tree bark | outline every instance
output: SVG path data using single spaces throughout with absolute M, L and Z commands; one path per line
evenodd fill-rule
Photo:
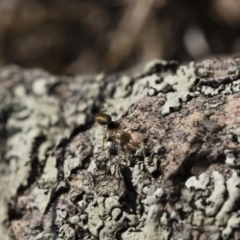
M 102 240 L 115 239 L 239 239 L 240 216 L 239 218 L 240 182 L 239 170 L 240 164 L 240 58 L 232 58 L 227 60 L 210 59 L 180 67 L 176 61 L 155 60 L 146 65 L 144 69 L 139 68 L 127 72 L 119 73 L 82 76 L 54 76 L 39 69 L 28 70 L 10 66 L 0 69 L 0 109 L 1 159 L 0 163 L 1 177 L 0 214 L 2 239 L 98 239 Z M 103 126 L 94 121 L 99 112 L 106 112 L 112 119 Z

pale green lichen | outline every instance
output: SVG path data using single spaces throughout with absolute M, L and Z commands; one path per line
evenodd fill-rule
M 42 176 L 38 183 L 42 188 L 47 189 L 45 188 L 50 188 L 56 183 L 57 179 L 58 172 L 57 165 L 57 160 L 55 156 L 51 156 L 51 154 L 47 159 L 45 165 Z
M 187 188 L 192 188 L 190 187 L 197 189 L 195 190 L 202 189 L 202 190 L 206 189 L 206 188 L 209 183 L 209 177 L 206 173 L 202 173 L 199 177 L 199 179 L 198 179 L 194 176 L 188 179 L 185 184 Z
M 35 207 L 39 209 L 42 214 L 44 213 L 48 205 L 49 201 L 51 197 L 51 192 L 47 189 L 39 189 L 38 187 L 34 187 L 33 191 L 32 189 L 32 194 L 34 199 L 33 204 L 32 202 L 31 207 Z
M 240 127 L 234 127 L 236 128 L 232 128 L 227 131 L 231 134 L 233 135 L 231 136 L 236 136 L 238 144 L 239 142 L 240 144 Z
M 240 199 L 240 188 L 239 190 L 240 184 L 240 178 L 235 171 L 232 175 L 232 177 L 227 180 L 226 185 L 227 183 L 228 196 L 227 201 L 226 199 L 221 209 L 218 213 L 216 217 L 216 224 L 219 226 L 225 225 L 227 222 L 232 213 L 233 209 L 234 211 L 235 206 Z
M 225 199 L 226 190 L 225 181 L 224 177 L 219 172 L 215 171 L 213 171 L 212 176 L 214 180 L 214 189 L 212 193 L 209 198 L 206 199 L 206 203 L 209 205 L 206 208 L 206 214 L 208 217 L 212 217 L 216 215 L 221 207 Z
M 240 165 L 240 154 L 236 154 L 231 151 L 232 150 L 226 149 L 224 152 L 224 153 L 226 156 L 226 158 L 225 163 L 233 167 L 239 167 Z
M 188 101 L 188 96 L 195 97 L 199 95 L 199 92 L 195 92 L 191 91 L 193 87 L 195 84 L 197 77 L 195 74 L 195 69 L 193 61 L 192 63 L 190 63 L 188 67 L 184 66 L 181 66 L 177 71 L 176 75 L 168 76 L 163 80 L 166 84 L 170 85 L 174 92 L 170 92 L 166 94 L 167 101 L 166 102 L 163 107 L 162 112 L 163 115 L 170 113 L 170 109 L 178 110 L 180 106 L 180 100 L 184 102 Z
M 191 192 L 186 192 L 186 188 L 182 190 L 182 196 L 180 202 L 185 201 L 185 205 L 186 204 L 192 205 L 192 201 L 193 195 L 196 200 L 194 203 L 193 208 L 191 208 L 187 218 L 180 221 L 183 221 L 185 233 L 182 233 L 184 237 L 172 238 L 175 239 L 191 239 L 191 235 L 194 228 L 197 229 L 204 229 L 204 233 L 211 239 L 218 239 L 222 236 L 223 239 L 230 239 L 233 231 L 238 228 L 240 223 L 238 214 L 234 212 L 235 207 L 239 200 L 239 189 L 240 179 L 236 172 L 233 172 L 232 176 L 226 181 L 227 189 L 225 185 L 225 180 L 222 174 L 216 171 L 212 171 L 212 176 L 214 183 L 214 187 L 213 192 L 210 186 L 206 188 L 204 186 L 204 192 L 202 188 L 198 189 L 196 194 L 191 194 L 187 202 L 186 199 L 189 195 L 187 195 Z M 176 210 L 180 211 L 184 210 L 183 205 L 178 206 L 178 208 L 176 204 Z M 212 192 L 209 197 L 207 191 L 208 189 Z M 198 183 L 193 185 L 198 187 Z M 221 230 L 222 225 L 225 228 Z M 188 223 L 188 227 L 186 227 Z
M 227 223 L 227 225 L 225 229 L 223 229 L 222 234 L 222 238 L 225 240 L 229 239 L 233 231 L 233 230 L 238 229 L 239 229 L 240 225 L 240 218 L 239 213 L 233 213 L 231 217 L 229 219 Z

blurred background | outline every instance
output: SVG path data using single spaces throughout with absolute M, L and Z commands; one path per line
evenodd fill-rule
M 237 55 L 240 51 L 240 0 L 234 0 L 100 0 L 0 0 L 0 66 L 8 64 L 16 64 L 27 68 L 40 67 L 56 74 L 78 74 L 102 71 L 117 71 L 145 63 L 155 58 L 161 58 L 167 60 L 178 60 L 182 62 L 204 58 L 210 56 Z

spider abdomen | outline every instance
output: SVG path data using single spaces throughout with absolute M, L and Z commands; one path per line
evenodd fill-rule
M 112 120 L 111 116 L 105 113 L 100 113 L 98 114 L 97 114 L 96 118 L 95 118 L 98 124 L 103 125 L 107 125 L 112 122 Z

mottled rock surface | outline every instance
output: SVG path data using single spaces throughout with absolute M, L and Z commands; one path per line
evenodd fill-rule
M 1 189 L 0 202 L 0 230 L 4 239 L 52 239 L 62 240 L 69 239 L 98 239 L 102 240 L 123 239 L 137 240 L 142 239 L 240 239 L 240 233 L 240 62 L 239 57 L 224 61 L 217 59 L 208 60 L 179 67 L 177 62 L 157 60 L 151 62 L 143 69 L 134 70 L 128 73 L 121 73 L 109 75 L 102 74 L 89 76 L 53 76 L 39 69 L 26 70 L 13 66 L 0 69 L 0 130 L 1 138 L 0 151 Z M 119 124 L 118 128 L 112 126 L 104 127 L 95 123 L 95 115 L 100 112 L 106 112 L 112 116 L 114 122 Z

